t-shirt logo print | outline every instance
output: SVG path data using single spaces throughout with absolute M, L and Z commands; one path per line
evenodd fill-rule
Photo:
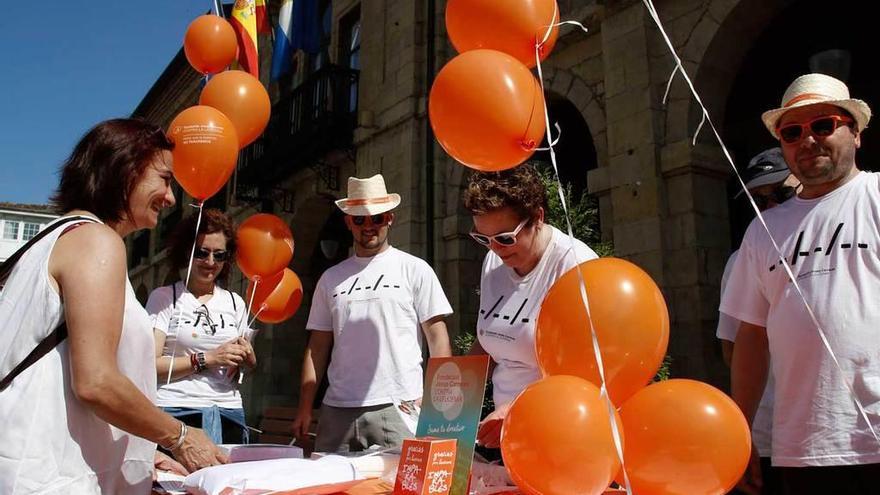
M 386 281 L 382 284 L 385 274 L 381 274 L 375 282 L 366 283 L 366 281 L 361 285 L 358 284 L 360 277 L 355 277 L 354 281 L 349 285 L 345 285 L 337 288 L 338 292 L 332 294 L 332 297 L 335 298 L 341 295 L 349 295 L 353 292 L 362 290 L 366 291 L 370 290 L 375 292 L 382 288 L 388 289 L 390 288 L 399 289 L 401 285 Z
M 824 251 L 824 256 L 828 256 L 836 249 L 848 250 L 853 248 L 855 243 L 858 249 L 868 249 L 868 244 L 854 240 L 851 242 L 842 242 L 838 244 L 844 225 L 843 221 L 837 225 L 827 244 L 823 246 L 820 240 L 815 247 L 804 247 L 804 239 L 805 231 L 800 231 L 789 260 L 790 266 L 794 268 L 799 258 L 808 258 L 812 254 L 816 260 Z M 781 259 L 774 264 L 769 267 L 769 271 L 772 272 L 783 263 Z

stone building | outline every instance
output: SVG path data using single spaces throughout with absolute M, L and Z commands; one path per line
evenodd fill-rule
M 324 269 L 346 256 L 351 243 L 331 200 L 345 195 L 345 177 L 383 173 L 390 189 L 404 196 L 392 234 L 392 244 L 426 259 L 434 266 L 457 313 L 448 321 L 452 334 L 473 329 L 478 302 L 479 264 L 484 251 L 466 236 L 472 225 L 459 200 L 466 169 L 451 160 L 433 140 L 427 118 L 427 98 L 432 78 L 455 53 L 444 32 L 444 0 L 321 0 L 320 7 L 323 32 L 322 54 L 298 57 L 298 71 L 291 80 L 269 85 L 274 103 L 272 121 L 265 137 L 242 152 L 236 179 L 212 202 L 243 219 L 257 210 L 279 214 L 291 224 L 297 246 L 292 267 L 302 278 L 306 292 L 301 310 L 290 321 L 263 329 L 256 342 L 261 369 L 245 383 L 244 395 L 251 420 L 267 406 L 295 404 L 311 289 Z M 555 50 L 543 64 L 550 115 L 564 131 L 559 147 L 562 178 L 598 196 L 603 239 L 613 242 L 616 255 L 637 263 L 653 277 L 665 294 L 670 309 L 672 374 L 725 385 L 726 373 L 715 338 L 719 280 L 727 257 L 740 238 L 750 215 L 743 205 L 728 199 L 738 188 L 731 180 L 731 169 L 707 125 L 694 137 L 703 113 L 680 76 L 672 82 L 666 104 L 662 102 L 674 61 L 643 3 L 635 0 L 558 0 L 562 19 L 580 21 L 589 32 L 564 25 Z M 662 22 L 738 167 L 774 142 L 758 120 L 762 110 L 777 106 L 783 90 L 795 76 L 811 71 L 827 72 L 848 81 L 854 95 L 874 104 L 880 91 L 870 75 L 867 16 L 854 16 L 814 0 L 659 0 L 655 3 Z M 198 100 L 199 78 L 179 53 L 133 113 L 166 125 L 177 112 Z M 175 277 L 163 265 L 163 240 L 181 213 L 180 208 L 164 217 L 159 229 L 131 240 L 132 281 L 140 296 Z M 879 154 L 868 133 L 859 157 L 870 168 Z M 260 49 L 265 75 L 268 71 L 270 42 L 263 38 Z M 244 292 L 244 281 L 236 274 L 231 288 Z

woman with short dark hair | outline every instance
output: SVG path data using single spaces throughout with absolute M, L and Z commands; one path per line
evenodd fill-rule
M 256 365 L 256 357 L 249 341 L 252 332 L 247 326 L 247 306 L 240 296 L 224 288 L 235 252 L 235 230 L 232 220 L 218 209 L 205 209 L 196 234 L 196 215 L 189 216 L 177 226 L 169 247 L 169 258 L 173 270 L 179 273 L 187 269 L 191 252 L 194 258 L 188 285 L 181 281 L 155 289 L 150 295 L 146 308 L 153 320 L 155 344 L 155 362 L 159 383 L 157 406 L 190 425 L 202 427 L 214 442 L 232 444 L 247 443 L 248 436 L 241 396 L 238 391 L 237 370 L 241 365 L 253 369 Z M 171 382 L 166 382 L 171 365 Z
M 0 493 L 22 494 L 29 493 L 147 493 L 151 484 L 156 444 L 166 446 L 189 470 L 220 463 L 224 457 L 199 429 L 192 429 L 153 406 L 156 384 L 151 327 L 148 315 L 136 299 L 128 278 L 124 237 L 140 229 L 155 227 L 161 210 L 176 203 L 172 193 L 172 144 L 159 127 L 139 120 L 119 119 L 99 123 L 81 139 L 63 166 L 59 188 L 53 200 L 61 216 L 0 267 L 0 281 L 9 276 L 0 297 L 0 415 L 3 419 L 3 432 L 0 438 Z
M 535 353 L 535 325 L 543 298 L 555 281 L 577 264 L 597 257 L 593 250 L 577 239 L 572 240 L 565 234 L 545 222 L 546 192 L 538 173 L 530 164 L 501 172 L 474 172 L 470 177 L 464 195 L 464 205 L 473 215 L 474 228 L 471 237 L 489 250 L 482 265 L 477 338 L 469 354 L 488 354 L 491 358 L 493 393 L 496 410 L 481 422 L 477 438 L 486 447 L 498 447 L 501 424 L 512 401 L 525 387 L 542 377 Z

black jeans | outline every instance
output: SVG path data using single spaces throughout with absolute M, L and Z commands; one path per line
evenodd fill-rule
M 790 467 L 776 468 L 781 471 L 786 495 L 866 495 L 880 493 L 880 464 L 866 464 L 861 465 L 810 467 Z

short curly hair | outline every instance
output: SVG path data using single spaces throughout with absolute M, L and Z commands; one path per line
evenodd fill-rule
M 203 210 L 198 235 L 222 233 L 226 239 L 227 245 L 226 250 L 228 255 L 225 263 L 217 278 L 225 284 L 234 261 L 236 249 L 235 226 L 231 218 L 218 209 L 211 208 Z M 197 219 L 197 214 L 192 214 L 182 220 L 176 227 L 169 240 L 169 260 L 173 270 L 178 271 L 187 268 L 194 243 L 197 238 L 195 231 Z
M 499 172 L 472 172 L 463 196 L 464 206 L 474 215 L 480 215 L 506 207 L 512 208 L 521 219 L 532 219 L 536 217 L 540 208 L 546 208 L 546 190 L 536 169 L 530 164 L 525 164 L 517 167 Z

